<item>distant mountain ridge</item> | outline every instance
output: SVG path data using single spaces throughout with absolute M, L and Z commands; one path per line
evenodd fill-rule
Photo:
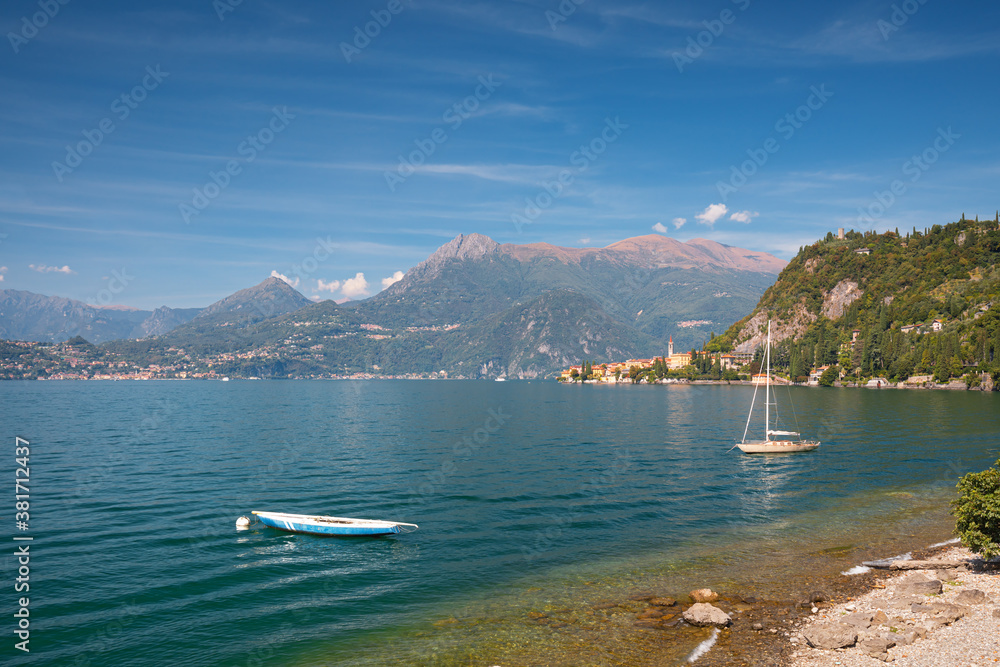
M 118 339 L 148 337 L 162 334 L 194 317 L 201 309 L 175 309 L 164 307 L 151 311 L 119 307 L 99 307 L 63 297 L 47 296 L 19 290 L 0 290 L 0 339 L 48 342 L 60 342 L 79 335 L 94 343 Z
M 540 243 L 523 245 L 499 244 L 480 233 L 457 236 L 407 273 L 404 278 L 373 298 L 351 305 L 362 317 L 383 326 L 400 326 L 406 321 L 442 326 L 479 321 L 553 290 L 567 290 L 588 298 L 617 321 L 636 329 L 658 345 L 673 336 L 676 349 L 689 349 L 706 341 L 712 331 L 722 331 L 750 309 L 787 263 L 767 253 L 730 247 L 701 238 L 684 243 L 655 234 L 622 240 L 603 248 L 569 248 Z
M 446 373 L 463 377 L 541 377 L 582 360 L 606 361 L 666 354 L 672 336 L 676 352 L 702 345 L 713 330 L 722 331 L 751 309 L 785 263 L 770 255 L 699 239 L 684 243 L 657 235 L 626 239 L 603 248 L 566 248 L 544 243 L 523 245 L 501 244 L 479 233 L 452 238 L 384 291 L 366 300 L 338 305 L 330 301 L 314 303 L 275 276 L 220 300 L 181 322 L 167 308 L 144 314 L 121 338 L 146 338 L 142 341 L 109 343 L 109 349 L 135 360 L 154 359 L 161 368 L 179 357 L 197 357 L 233 376 L 306 377 L 372 372 L 377 374 Z

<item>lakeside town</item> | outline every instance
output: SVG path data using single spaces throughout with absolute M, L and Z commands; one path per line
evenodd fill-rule
M 564 369 L 558 377 L 559 382 L 570 384 L 645 384 L 712 383 L 718 382 L 758 384 L 765 382 L 761 348 L 755 354 L 696 350 L 680 353 L 674 352 L 672 336 L 666 354 L 661 357 L 628 359 L 624 361 L 601 363 L 584 362 Z M 825 364 L 809 369 L 807 376 L 793 376 L 771 369 L 771 383 L 813 386 L 842 386 L 878 388 L 937 388 L 961 390 L 970 389 L 993 390 L 994 382 L 990 372 L 980 372 L 977 363 L 947 369 L 947 376 L 932 373 L 908 375 L 894 380 L 880 375 L 869 378 L 860 376 L 860 368 L 849 374 L 851 354 L 857 345 L 860 330 L 854 329 L 849 342 L 841 345 L 840 364 Z M 902 333 L 919 335 L 941 332 L 945 322 L 940 318 L 926 324 L 906 325 L 900 328 Z

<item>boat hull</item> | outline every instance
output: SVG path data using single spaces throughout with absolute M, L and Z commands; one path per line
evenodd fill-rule
M 377 536 L 404 533 L 403 525 L 392 522 L 334 517 L 286 514 L 254 511 L 253 513 L 266 526 L 291 532 L 330 536 Z
M 741 450 L 745 453 L 785 453 L 809 451 L 814 450 L 819 447 L 820 443 L 818 442 L 783 440 L 769 440 L 767 441 L 745 442 L 738 445 Z

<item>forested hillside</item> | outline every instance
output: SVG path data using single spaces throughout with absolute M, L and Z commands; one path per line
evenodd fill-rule
M 819 366 L 838 365 L 846 379 L 881 377 L 898 382 L 914 375 L 932 375 L 936 382 L 966 376 L 970 385 L 979 382 L 982 372 L 1000 378 L 1000 218 L 984 222 L 963 219 L 923 230 L 857 233 L 852 231 L 837 239 L 831 232 L 825 239 L 803 248 L 782 272 L 777 282 L 766 291 L 755 310 L 708 344 L 712 351 L 751 351 L 759 348 L 768 319 L 772 320 L 775 365 L 797 379 Z

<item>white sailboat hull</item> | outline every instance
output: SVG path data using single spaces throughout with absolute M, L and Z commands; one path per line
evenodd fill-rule
M 745 453 L 784 453 L 810 451 L 819 447 L 820 442 L 782 440 L 767 440 L 769 441 L 743 442 L 738 445 L 741 450 Z

